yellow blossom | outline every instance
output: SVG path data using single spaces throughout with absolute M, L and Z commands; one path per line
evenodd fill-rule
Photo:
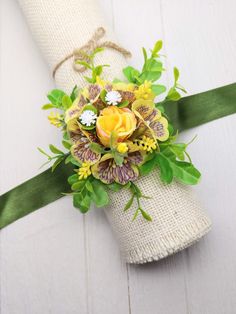
M 141 84 L 135 92 L 134 91 L 136 99 L 153 100 L 155 98 L 155 94 L 152 91 L 151 87 L 152 83 L 149 81 L 145 81 L 142 85 Z
M 142 139 L 139 139 L 134 142 L 141 148 L 139 149 L 146 151 L 151 152 L 157 148 L 157 142 L 155 140 L 144 135 L 143 137 L 142 135 Z
M 109 106 L 101 111 L 96 124 L 97 134 L 101 142 L 104 146 L 109 147 L 112 133 L 116 133 L 117 141 L 122 142 L 129 138 L 135 130 L 137 121 L 134 114 L 130 109 L 126 108 L 119 108 L 116 106 Z
M 126 143 L 119 143 L 117 146 L 117 151 L 122 154 L 124 154 L 128 151 L 128 147 Z
M 134 84 L 130 83 L 118 82 L 117 83 L 113 83 L 112 86 L 113 86 L 113 90 L 124 91 L 128 91 L 133 92 L 134 90 Z
M 83 162 L 85 163 L 82 163 L 82 165 L 79 169 L 78 172 L 79 180 L 86 179 L 87 179 L 87 177 L 91 175 L 91 164 L 87 162 Z
M 49 120 L 51 124 L 59 128 L 62 126 L 61 120 L 60 118 L 60 114 L 58 113 L 51 112 L 49 116 L 48 115 L 48 120 Z
M 96 84 L 97 84 L 102 87 L 105 88 L 106 85 L 111 84 L 109 82 L 101 79 L 100 76 L 96 76 Z

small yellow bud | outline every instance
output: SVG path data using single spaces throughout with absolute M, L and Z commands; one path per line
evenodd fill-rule
M 82 164 L 78 171 L 79 180 L 87 179 L 89 175 L 90 176 L 91 174 L 91 168 L 90 170 L 91 165 L 89 163 L 85 162 L 86 163 L 82 163 Z
M 117 147 L 117 151 L 122 154 L 124 154 L 128 151 L 128 147 L 126 143 L 119 143 Z
M 48 117 L 49 122 L 53 125 L 59 128 L 62 126 L 60 115 L 61 114 L 57 113 L 51 112 L 49 116 Z
M 134 91 L 136 99 L 138 99 L 153 100 L 155 98 L 155 94 L 153 93 L 151 88 L 152 84 L 152 82 L 148 81 L 146 81 L 138 87 L 139 88 Z

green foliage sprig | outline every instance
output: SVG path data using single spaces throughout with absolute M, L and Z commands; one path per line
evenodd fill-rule
M 85 180 L 79 180 L 78 175 L 76 174 L 72 174 L 68 179 L 68 181 L 71 186 L 73 198 L 73 205 L 81 211 L 79 212 L 85 213 L 89 210 L 92 204 L 95 204 L 99 209 L 99 207 L 103 207 L 109 204 L 109 198 L 108 193 L 107 193 L 105 184 L 91 176 L 89 177 Z
M 141 71 L 136 69 L 131 66 L 129 66 L 123 69 L 123 72 L 128 81 L 139 86 L 146 81 L 150 81 L 153 83 L 151 88 L 154 94 L 158 96 L 166 92 L 166 86 L 159 84 L 153 84 L 161 78 L 162 74 L 165 70 L 163 66 L 163 63 L 161 59 L 161 55 L 159 53 L 163 45 L 162 41 L 157 41 L 149 56 L 147 50 L 144 48 L 142 48 L 144 59 L 144 63 Z M 178 92 L 181 91 L 186 94 L 186 90 L 180 85 L 178 81 L 179 77 L 179 71 L 175 66 L 173 70 L 174 78 L 174 83 L 167 93 L 166 98 L 165 96 L 164 102 L 168 100 L 175 101 L 180 99 L 182 95 Z
M 84 53 L 84 59 L 87 59 L 88 62 L 79 60 L 78 59 L 75 63 L 85 67 L 87 69 L 91 71 L 91 77 L 84 76 L 85 79 L 90 83 L 95 83 L 96 81 L 97 76 L 100 76 L 102 73 L 104 67 L 108 67 L 111 66 L 107 64 L 99 65 L 96 66 L 94 62 L 94 59 L 97 54 L 103 52 L 104 50 L 104 48 L 99 47 L 95 49 L 94 50 L 91 54 Z

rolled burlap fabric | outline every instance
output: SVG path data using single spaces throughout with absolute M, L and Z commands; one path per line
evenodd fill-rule
M 135 203 L 126 213 L 122 210 L 130 197 L 129 191 L 125 189 L 118 193 L 110 192 L 111 202 L 105 210 L 109 221 L 116 234 L 120 244 L 121 251 L 127 263 L 143 263 L 163 258 L 189 246 L 201 238 L 210 228 L 211 224 L 208 217 L 202 210 L 190 187 L 175 182 L 170 185 L 163 184 L 159 178 L 158 169 L 151 174 L 140 178 L 137 183 L 144 194 L 153 197 L 145 200 L 142 205 L 152 216 L 153 222 L 148 222 L 140 216 L 132 223 Z M 83 87 L 86 83 L 82 76 L 87 73 L 77 73 L 73 67 L 73 59 L 69 56 L 75 49 L 86 45 L 98 28 L 102 27 L 106 30 L 106 34 L 100 41 L 110 41 L 117 43 L 114 34 L 105 24 L 96 0 L 55 0 L 51 1 L 45 0 L 19 0 L 21 6 L 30 28 L 48 63 L 52 74 L 57 64 L 68 57 L 57 69 L 55 76 L 55 80 L 57 87 L 69 93 L 75 85 Z M 96 60 L 97 64 L 110 64 L 111 68 L 105 68 L 104 73 L 105 79 L 122 78 L 122 70 L 127 64 L 123 54 L 113 49 L 109 48 L 97 55 Z

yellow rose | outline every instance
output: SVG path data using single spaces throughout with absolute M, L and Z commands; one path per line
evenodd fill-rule
M 99 117 L 98 117 L 96 126 L 97 128 L 97 134 L 101 142 L 104 146 L 108 147 L 110 143 L 110 138 L 113 131 L 116 136 L 118 142 L 124 141 L 131 136 L 136 128 L 136 119 L 134 113 L 130 109 L 126 108 L 119 108 L 115 106 L 111 106 L 102 110 Z

